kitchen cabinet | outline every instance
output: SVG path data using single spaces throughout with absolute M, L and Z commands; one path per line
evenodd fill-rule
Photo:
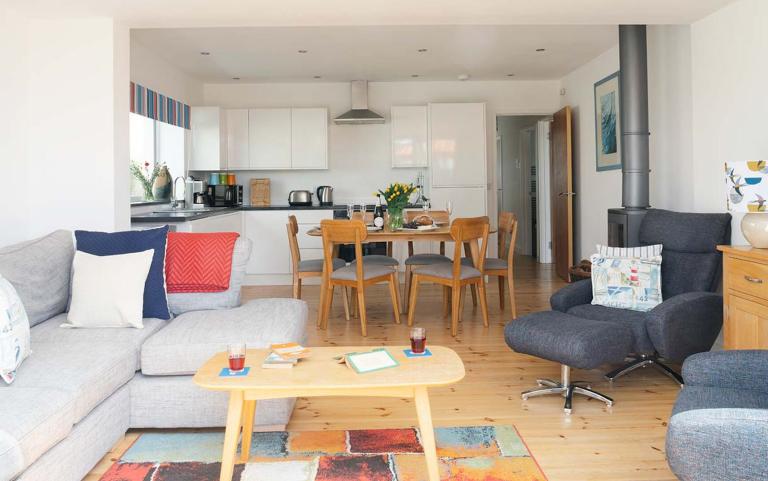
M 428 111 L 427 106 L 392 106 L 391 111 L 391 121 L 390 125 L 391 135 L 391 146 L 392 168 L 426 167 L 429 165 L 428 140 Z
M 188 170 L 224 170 L 228 168 L 227 157 L 227 141 L 226 116 L 220 107 L 191 107 L 192 153 Z
M 198 220 L 182 223 L 177 230 L 179 232 L 208 233 L 213 232 L 236 232 L 242 235 L 243 230 L 242 225 L 242 212 L 234 212 L 227 214 L 223 214 L 209 217 Z
M 276 108 L 272 109 L 250 109 L 248 130 L 249 134 L 249 152 L 250 162 L 249 168 L 256 170 L 262 169 L 277 170 L 291 168 L 291 152 L 292 148 L 291 133 L 291 109 L 285 108 Z
M 326 108 L 292 108 L 291 113 L 291 169 L 328 169 L 328 113 Z
M 302 259 L 317 259 L 322 258 L 322 242 L 320 237 L 310 237 L 305 233 L 311 228 L 319 225 L 322 219 L 333 219 L 333 210 L 255 210 L 243 211 L 244 219 L 244 236 L 252 242 L 252 252 L 246 268 L 247 284 L 278 285 L 291 285 L 291 260 L 286 227 L 289 215 L 295 215 L 299 226 L 298 241 Z
M 428 117 L 429 122 L 431 186 L 436 187 L 452 187 L 487 186 L 486 143 L 486 122 L 485 103 L 434 103 L 429 105 Z
M 246 169 L 250 168 L 249 145 L 249 111 L 246 109 L 226 109 L 227 141 L 227 163 L 230 170 Z

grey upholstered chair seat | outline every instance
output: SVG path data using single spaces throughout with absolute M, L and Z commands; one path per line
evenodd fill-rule
M 768 457 L 768 350 L 743 350 L 739 351 L 713 351 L 693 355 L 686 360 L 683 367 L 684 389 L 680 392 L 670 420 L 666 441 L 666 449 L 669 465 L 676 476 L 684 481 L 736 479 L 740 480 L 755 481 L 768 479 L 768 466 L 765 462 Z
M 517 352 L 535 356 L 557 362 L 572 367 L 584 369 L 592 369 L 608 363 L 619 362 L 623 360 L 632 342 L 632 334 L 627 327 L 604 322 L 578 318 L 571 315 L 554 311 L 543 311 L 524 316 L 508 323 L 505 328 L 505 338 L 507 345 Z
M 303 260 L 299 262 L 298 269 L 299 272 L 322 272 L 323 268 L 323 259 L 313 259 L 309 260 Z M 345 261 L 339 258 L 334 258 L 332 262 L 333 262 L 333 269 L 336 270 L 342 268 L 346 265 Z
M 452 262 L 450 258 L 446 256 L 438 254 L 422 253 L 424 254 L 416 254 L 409 257 L 404 261 L 405 265 L 411 265 L 416 266 L 429 265 L 446 262 Z
M 368 264 L 364 262 L 363 265 L 363 279 L 368 280 L 373 278 L 392 274 L 393 270 L 390 266 L 382 265 Z M 331 275 L 331 279 L 342 280 L 357 280 L 357 266 L 353 264 L 334 271 Z
M 486 258 L 485 261 L 484 269 L 489 270 L 503 270 L 507 269 L 507 262 L 505 259 L 493 258 Z M 463 257 L 461 261 L 463 265 L 474 266 L 472 259 L 467 257 Z
M 418 273 L 447 279 L 453 278 L 453 263 L 439 263 L 418 268 Z M 462 265 L 459 278 L 463 280 L 482 276 L 481 272 L 473 267 Z
M 653 353 L 654 347 L 648 334 L 646 324 L 648 319 L 649 313 L 623 309 L 612 308 L 599 305 L 584 304 L 573 307 L 566 312 L 576 317 L 625 326 L 632 332 L 633 340 L 631 351 L 636 354 Z
M 374 265 L 394 267 L 399 266 L 399 262 L 391 256 L 381 255 L 365 255 L 363 261 L 364 265 Z M 355 264 L 357 260 L 353 260 L 351 264 Z

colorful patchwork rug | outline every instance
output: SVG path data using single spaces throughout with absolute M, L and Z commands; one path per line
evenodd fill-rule
M 424 481 L 428 478 L 418 429 L 403 429 L 254 433 L 249 462 L 235 466 L 233 481 Z M 442 480 L 463 481 L 542 481 L 546 478 L 514 426 L 480 426 L 476 427 L 445 427 L 436 429 L 436 441 Z M 102 477 L 100 481 L 218 481 L 223 437 L 221 432 L 143 433 L 135 442 Z

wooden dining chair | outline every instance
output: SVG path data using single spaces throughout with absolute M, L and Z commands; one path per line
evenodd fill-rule
M 499 215 L 498 246 L 499 258 L 490 258 L 486 259 L 483 273 L 488 276 L 497 276 L 499 289 L 499 304 L 502 311 L 504 310 L 505 286 L 505 278 L 507 283 L 509 292 L 511 313 L 513 319 L 517 317 L 516 312 L 516 302 L 514 288 L 514 254 L 518 223 L 515 213 L 503 212 Z
M 301 299 L 302 293 L 302 280 L 307 278 L 322 277 L 324 259 L 319 259 L 301 260 L 301 256 L 297 237 L 298 233 L 298 224 L 295 215 L 289 215 L 288 219 L 287 228 L 292 268 L 293 297 L 296 299 Z M 350 319 L 347 289 L 343 289 L 342 293 L 344 300 L 344 307 L 346 320 Z M 332 264 L 334 271 L 347 265 L 344 260 L 333 257 Z
M 367 264 L 367 257 L 362 257 L 362 243 L 367 239 L 368 233 L 365 224 L 359 220 L 321 220 L 321 228 L 324 254 L 323 277 L 323 292 L 321 306 L 322 317 L 321 328 L 326 329 L 335 286 L 355 288 L 357 296 L 362 335 L 367 337 L 367 317 L 365 299 L 365 288 L 371 285 L 384 282 L 388 283 L 394 312 L 395 322 L 400 324 L 400 316 L 397 279 L 397 272 L 387 265 Z M 333 269 L 333 253 L 335 244 L 354 244 L 357 262 L 336 270 Z
M 455 219 L 451 224 L 450 233 L 454 243 L 454 257 L 452 263 L 440 263 L 426 266 L 413 270 L 413 283 L 409 301 L 408 324 L 413 325 L 417 297 L 420 283 L 424 281 L 432 282 L 451 289 L 451 336 L 457 335 L 459 317 L 461 313 L 462 301 L 467 285 L 473 285 L 477 286 L 484 326 L 488 327 L 488 312 L 483 271 L 490 227 L 488 217 Z M 466 242 L 470 245 L 471 258 L 474 262 L 474 266 L 465 265 L 461 260 L 461 249 Z
M 403 312 L 407 312 L 409 308 L 408 304 L 412 280 L 412 273 L 414 269 L 422 266 L 431 265 L 438 263 L 450 263 L 451 259 L 445 255 L 445 241 L 439 242 L 439 254 L 429 253 L 414 254 L 414 241 L 408 241 L 408 258 L 404 261 L 405 267 L 405 276 L 403 301 L 404 303 Z M 450 220 L 449 215 L 447 211 L 430 210 L 426 211 L 422 210 L 405 211 L 405 219 L 408 223 L 412 222 L 418 217 L 425 214 L 429 215 L 436 222 L 449 224 Z

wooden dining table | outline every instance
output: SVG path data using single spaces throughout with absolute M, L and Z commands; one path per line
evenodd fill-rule
M 368 235 L 364 243 L 381 242 L 449 242 L 454 240 L 451 236 L 449 223 L 437 226 L 433 229 L 425 230 L 404 229 L 392 230 L 386 225 L 381 229 L 368 231 Z M 315 237 L 322 237 L 322 232 L 320 227 L 314 227 L 306 232 L 307 235 Z M 464 244 L 465 256 L 471 257 L 469 243 Z M 325 292 L 326 283 L 325 276 L 323 276 L 321 291 L 321 299 Z M 333 257 L 338 257 L 339 247 L 337 244 L 334 248 Z M 403 299 L 403 310 L 406 310 L 407 303 L 407 299 Z M 491 228 L 490 234 L 496 233 L 496 229 Z

